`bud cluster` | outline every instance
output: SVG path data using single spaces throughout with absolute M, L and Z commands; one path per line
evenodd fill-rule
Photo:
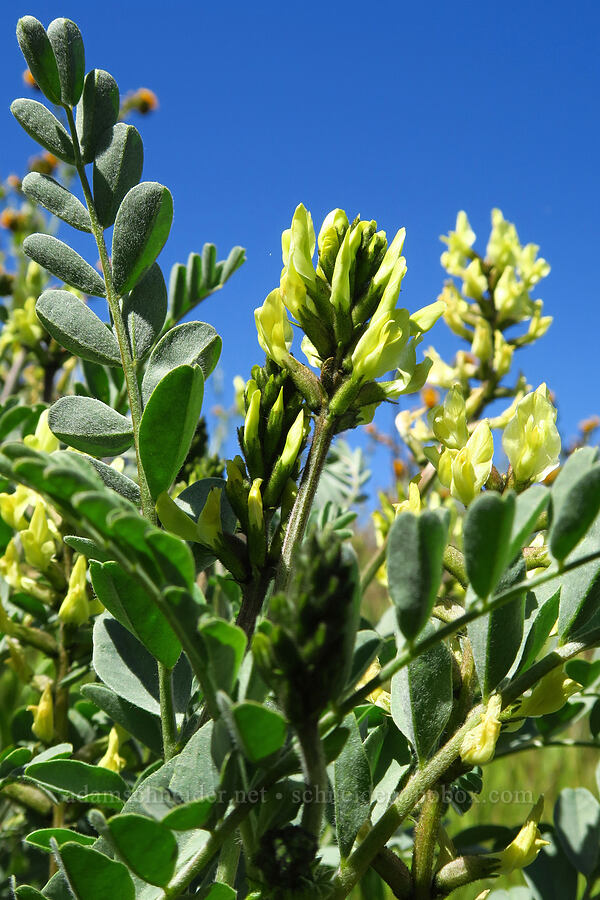
M 297 725 L 313 720 L 343 688 L 348 677 L 359 616 L 358 574 L 356 561 L 348 547 L 344 547 L 331 531 L 327 529 L 323 532 L 311 531 L 298 554 L 296 569 L 287 594 L 277 594 L 271 599 L 270 618 L 261 623 L 253 641 L 253 654 L 262 676 L 273 689 L 284 712 L 291 722 Z

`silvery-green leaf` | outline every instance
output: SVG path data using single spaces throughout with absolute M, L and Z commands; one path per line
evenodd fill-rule
M 154 263 L 130 293 L 124 297 L 122 305 L 122 312 L 129 338 L 133 358 L 137 360 L 142 359 L 149 352 L 160 333 L 165 321 L 167 310 L 167 294 L 166 287 L 162 273 L 158 264 Z
M 71 292 L 62 290 L 46 290 L 40 296 L 36 305 L 36 313 L 48 332 L 66 349 L 74 355 L 86 360 L 112 366 L 121 365 L 121 358 L 118 343 L 112 332 L 91 309 Z
M 70 137 L 66 130 L 57 118 L 41 103 L 31 99 L 21 98 L 13 101 L 10 108 L 12 113 L 19 123 L 28 134 L 43 147 L 59 159 L 72 165 L 74 164 L 74 148 Z
M 38 233 L 27 236 L 23 243 L 23 250 L 29 257 L 67 284 L 78 289 L 87 294 L 100 297 L 105 297 L 105 286 L 104 281 L 97 271 L 77 253 L 65 243 L 50 235 Z
M 155 347 L 149 359 L 142 383 L 142 398 L 145 403 L 156 386 L 169 371 L 184 364 L 201 366 L 205 381 L 212 372 L 219 359 L 222 343 L 221 339 L 212 326 L 202 322 L 188 322 L 177 326 L 169 330 Z
M 57 18 L 50 23 L 47 30 L 48 37 L 53 50 L 58 70 L 60 82 L 62 104 L 69 106 L 75 106 L 80 99 L 83 88 L 85 69 L 85 57 L 84 46 L 81 34 L 76 24 L 68 18 Z
M 61 398 L 50 408 L 48 420 L 49 427 L 58 438 L 71 447 L 93 456 L 101 457 L 119 455 L 129 448 L 134 440 L 131 421 L 103 403 L 93 398 L 71 396 Z
M 91 223 L 88 211 L 78 198 L 48 175 L 35 172 L 29 172 L 22 182 L 22 188 L 27 197 L 43 206 L 54 215 L 81 231 L 91 232 Z
M 47 33 L 41 22 L 32 16 L 28 15 L 19 19 L 16 32 L 19 45 L 30 71 L 42 93 L 53 103 L 59 104 L 61 100 L 61 86 L 56 57 Z
M 133 187 L 126 195 L 119 208 L 114 225 L 112 245 L 112 264 L 113 278 L 117 291 L 122 295 L 132 289 L 155 261 L 166 241 L 170 230 L 173 214 L 173 204 L 171 195 L 167 188 L 156 182 L 144 182 Z
M 121 202 L 130 189 L 138 183 L 141 177 L 143 166 L 143 143 L 138 131 L 134 126 L 123 123 L 118 123 L 102 135 L 104 142 L 95 157 L 93 172 L 93 186 L 94 200 L 99 219 L 105 229 L 113 224 Z
M 77 106 L 76 121 L 77 132 L 84 162 L 91 162 L 99 148 L 104 132 L 115 124 L 118 118 L 120 106 L 119 89 L 114 79 L 107 71 L 95 69 L 86 74 L 82 95 Z

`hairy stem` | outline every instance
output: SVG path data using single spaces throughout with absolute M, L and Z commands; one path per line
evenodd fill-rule
M 443 805 L 442 800 L 442 792 L 434 787 L 427 792 L 424 798 L 415 832 L 412 867 L 412 875 L 414 886 L 414 900 L 430 900 L 432 893 L 432 887 L 435 847 L 437 840 Z
M 280 564 L 275 583 L 275 591 L 284 590 L 291 575 L 294 553 L 303 538 L 320 477 L 335 431 L 335 420 L 324 411 L 317 419 L 310 451 L 295 503 L 290 516 L 282 548 Z
M 305 789 L 306 797 L 302 817 L 302 826 L 318 839 L 320 835 L 323 812 L 325 808 L 328 784 L 325 758 L 318 726 L 318 721 L 315 720 L 298 729 L 298 735 L 301 748 L 302 762 L 305 780 Z
M 157 521 L 154 506 L 140 454 L 139 441 L 139 433 L 142 414 L 142 404 L 135 366 L 130 350 L 124 321 L 121 313 L 120 298 L 114 286 L 111 265 L 104 237 L 104 232 L 98 217 L 82 157 L 72 109 L 65 106 L 66 113 L 74 148 L 75 164 L 80 180 L 91 222 L 92 232 L 96 242 L 100 258 L 106 290 L 106 297 L 113 322 L 121 356 L 131 415 L 134 446 L 135 450 L 143 516 L 154 525 Z M 174 748 L 174 717 L 172 713 L 172 697 L 171 674 L 159 661 L 158 665 L 159 673 L 160 703 L 163 743 L 166 756 L 167 748 Z
M 161 719 L 164 757 L 167 762 L 171 758 L 177 753 L 177 730 L 174 707 L 173 687 L 171 675 L 171 671 L 166 666 L 158 664 L 160 715 Z

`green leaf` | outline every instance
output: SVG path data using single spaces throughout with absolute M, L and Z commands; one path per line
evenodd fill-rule
M 521 672 L 528 668 L 535 661 L 542 650 L 550 633 L 556 622 L 558 616 L 560 591 L 552 581 L 547 586 L 550 596 L 545 598 L 538 589 L 535 593 L 536 600 L 540 605 L 536 612 L 535 617 L 527 633 L 517 670 Z
M 22 190 L 29 199 L 40 204 L 50 212 L 73 227 L 84 232 L 91 232 L 91 222 L 88 211 L 79 199 L 54 179 L 47 175 L 36 172 L 30 172 L 25 177 L 22 183 Z
M 119 455 L 129 448 L 133 441 L 133 433 L 130 420 L 96 399 L 81 397 L 61 397 L 50 409 L 48 419 L 49 427 L 58 438 L 70 446 L 85 453 L 99 457 Z
M 234 900 L 237 896 L 236 891 L 231 887 L 224 883 L 215 883 L 198 895 L 199 900 Z
M 176 766 L 169 784 L 170 790 L 188 801 L 205 800 L 209 798 L 213 798 L 220 785 L 219 770 L 213 759 L 213 739 L 214 723 L 210 720 L 198 730 L 187 743 L 183 750 L 176 758 Z
M 199 303 L 213 292 L 221 288 L 231 275 L 241 266 L 245 259 L 245 250 L 240 247 L 234 247 L 226 259 L 215 264 L 216 248 L 213 244 L 205 244 L 201 255 L 192 252 L 188 259 L 187 267 L 181 264 L 174 265 L 171 271 L 169 290 L 169 324 L 172 325 L 178 321 Z
M 53 103 L 61 104 L 61 86 L 56 57 L 47 33 L 42 24 L 35 18 L 29 15 L 19 19 L 17 26 L 17 39 L 30 71 L 43 94 Z
M 75 106 L 81 97 L 84 82 L 85 68 L 85 57 L 84 46 L 81 34 L 76 24 L 68 18 L 57 18 L 50 23 L 47 30 L 48 37 L 53 50 L 59 74 L 62 104 L 66 106 Z
M 15 888 L 15 897 L 19 900 L 46 900 L 43 894 L 42 894 L 33 887 L 27 885 L 23 885 Z
M 165 887 L 174 873 L 177 856 L 177 844 L 171 831 L 162 823 L 150 818 L 134 814 L 121 814 L 112 818 L 107 822 L 110 833 L 121 857 L 132 871 L 146 882 L 161 887 Z
M 115 287 L 121 295 L 131 290 L 155 261 L 166 241 L 170 230 L 173 214 L 173 204 L 171 195 L 167 188 L 156 182 L 144 182 L 131 188 L 120 205 L 114 227 L 112 243 L 112 268 Z
M 222 619 L 214 619 L 203 622 L 198 628 L 198 634 L 200 641 L 206 674 L 215 694 L 220 690 L 229 695 L 232 694 L 246 649 L 247 639 L 242 629 L 237 626 Z
M 142 175 L 143 163 L 143 142 L 136 127 L 119 122 L 103 134 L 104 143 L 95 158 L 93 172 L 93 190 L 95 206 L 101 225 L 106 229 L 114 223 L 119 207 L 128 191 L 138 183 Z
M 140 361 L 150 350 L 160 334 L 165 321 L 167 310 L 167 294 L 164 279 L 158 263 L 154 263 L 130 293 L 123 298 L 122 312 L 129 338 L 133 358 Z
M 92 701 L 97 707 L 105 712 L 117 724 L 121 726 L 130 734 L 158 756 L 162 756 L 163 750 L 161 727 L 159 717 L 137 707 L 117 694 L 105 685 L 96 683 L 82 685 L 81 694 L 87 699 Z
M 575 659 L 568 662 L 565 667 L 566 674 L 586 688 L 592 687 L 600 677 L 600 658 L 593 661 L 582 659 Z
M 105 900 L 112 897 L 119 900 L 135 900 L 135 888 L 129 872 L 123 863 L 113 860 L 96 850 L 73 843 L 66 843 L 58 851 L 62 870 L 75 900 Z
M 598 614 L 600 594 L 600 559 L 579 566 L 557 579 L 555 584 L 560 586 L 560 598 L 558 628 L 561 643 L 565 643 L 572 636 L 586 628 L 592 626 Z M 590 527 L 579 545 L 572 561 L 600 551 L 600 513 Z
M 452 664 L 450 652 L 444 643 L 439 643 L 424 653 L 394 676 L 391 683 L 391 708 L 392 718 L 398 729 L 405 734 L 412 744 L 420 761 L 424 760 L 432 753 L 448 721 L 452 708 Z M 424 635 L 431 633 L 435 627 L 431 624 L 427 624 Z
M 77 107 L 76 118 L 76 127 L 84 164 L 91 162 L 99 148 L 103 145 L 104 132 L 117 122 L 120 106 L 119 90 L 117 84 L 112 76 L 104 70 L 94 69 L 86 75 L 82 94 Z
M 175 327 L 165 334 L 153 350 L 148 362 L 142 385 L 142 399 L 146 402 L 159 382 L 172 370 L 182 365 L 199 366 L 206 380 L 215 368 L 220 355 L 222 343 L 221 339 L 212 326 L 202 322 L 188 322 Z
M 152 393 L 145 406 L 140 425 L 139 436 L 140 455 L 152 497 L 156 500 L 157 496 L 170 487 L 187 456 L 201 412 L 204 393 L 204 377 L 200 367 L 183 365 L 171 371 L 161 380 Z
M 349 728 L 349 735 L 339 756 L 333 764 L 334 777 L 335 819 L 338 845 L 342 859 L 347 858 L 351 851 L 358 832 L 367 820 L 369 815 L 372 787 L 370 766 L 363 746 L 355 715 L 352 713 L 343 720 L 343 726 Z
M 215 804 L 215 799 L 213 796 L 202 799 L 189 802 L 176 807 L 163 818 L 163 824 L 176 831 L 180 831 L 203 828 L 209 819 Z
M 550 500 L 550 492 L 543 484 L 533 484 L 517 496 L 514 519 L 512 525 L 509 554 L 509 559 L 512 561 L 526 543 L 534 528 L 537 521 L 549 504 Z
M 112 332 L 91 309 L 70 291 L 58 290 L 46 290 L 40 296 L 36 304 L 36 314 L 46 329 L 63 347 L 76 356 L 97 363 L 112 366 L 121 365 L 121 358 L 118 343 Z
M 32 757 L 32 752 L 28 748 L 22 747 L 10 748 L 0 755 L 0 780 L 7 776 L 12 771 L 25 765 L 31 761 Z
M 551 521 L 558 516 L 563 505 L 567 503 L 571 488 L 594 464 L 598 459 L 598 448 L 584 447 L 576 450 L 568 458 L 560 470 L 558 475 L 551 488 L 551 498 L 550 517 Z
M 518 653 L 522 641 L 524 622 L 525 583 L 522 594 L 499 608 L 476 619 L 468 625 L 468 635 L 471 642 L 475 665 L 482 692 L 485 698 L 494 690 L 509 671 Z M 519 556 L 514 565 L 505 573 L 497 587 L 497 593 L 526 581 L 526 571 L 524 559 Z M 467 610 L 474 599 L 473 592 L 469 589 L 466 600 Z
M 381 637 L 377 632 L 367 629 L 358 631 L 356 638 L 353 655 L 351 672 L 347 687 L 350 688 L 354 687 L 359 680 L 365 673 L 377 655 L 383 643 Z
M 97 472 L 105 485 L 135 505 L 139 507 L 141 503 L 139 486 L 129 478 L 114 468 L 93 457 L 87 457 L 87 460 Z
M 135 634 L 153 656 L 169 669 L 173 668 L 181 653 L 181 646 L 165 616 L 157 607 L 142 587 L 115 562 L 91 563 L 90 568 L 93 588 L 101 602 L 121 623 Z
M 71 165 L 75 162 L 73 145 L 70 137 L 66 130 L 57 118 L 40 102 L 25 98 L 13 100 L 10 110 L 21 126 L 35 141 L 59 159 Z
M 418 515 L 403 511 L 392 524 L 389 536 L 387 558 L 387 568 L 390 596 L 396 608 L 399 627 L 407 639 L 413 639 L 422 630 L 430 616 L 442 578 L 442 557 L 446 545 L 449 525 L 449 514 L 447 510 L 428 510 Z
M 84 802 L 110 805 L 120 807 L 128 791 L 127 785 L 121 776 L 110 770 L 71 759 L 55 759 L 44 762 L 32 763 L 26 767 L 25 774 L 40 784 L 66 797 Z
M 97 617 L 94 627 L 93 666 L 99 678 L 120 697 L 133 705 L 154 715 L 160 714 L 157 662 L 141 643 L 124 626 L 107 614 Z M 173 689 L 175 710 L 180 721 L 189 701 L 191 686 L 191 672 L 186 657 L 182 656 L 173 671 Z
M 53 838 L 59 847 L 63 844 L 70 841 L 86 846 L 89 846 L 95 842 L 95 838 L 91 836 L 78 833 L 68 828 L 61 828 L 57 827 L 36 830 L 27 835 L 25 839 L 27 843 L 32 845 L 47 852 L 51 852 L 50 840 Z
M 557 835 L 563 850 L 572 865 L 588 878 L 596 868 L 600 859 L 600 805 L 594 796 L 585 788 L 565 788 L 559 793 L 554 810 L 554 822 Z
M 65 535 L 64 542 L 75 551 L 83 554 L 90 560 L 94 560 L 102 562 L 109 560 L 111 556 L 109 552 L 101 548 L 91 540 L 74 535 Z
M 245 701 L 231 706 L 231 715 L 237 741 L 240 748 L 250 762 L 257 762 L 271 755 L 281 749 L 285 741 L 287 733 L 287 724 L 282 715 L 275 710 L 262 705 L 254 701 Z
M 596 464 L 590 468 L 571 486 L 567 496 L 559 508 L 553 519 L 549 535 L 549 547 L 553 556 L 560 561 L 564 560 L 584 536 L 600 510 L 600 464 Z
M 78 289 L 87 294 L 100 297 L 105 297 L 105 286 L 104 281 L 97 271 L 77 253 L 65 243 L 50 235 L 40 233 L 27 236 L 23 243 L 23 250 L 29 257 L 67 284 Z
M 511 536 L 515 512 L 515 497 L 512 493 L 502 497 L 495 492 L 486 492 L 478 497 L 469 507 L 464 521 L 463 538 L 466 569 L 470 583 L 479 597 L 488 597 L 496 587 L 507 566 L 511 561 Z

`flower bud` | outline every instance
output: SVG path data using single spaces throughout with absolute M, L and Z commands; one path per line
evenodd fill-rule
M 87 622 L 90 614 L 86 580 L 87 562 L 85 556 L 79 555 L 72 569 L 69 580 L 67 593 L 58 611 L 58 617 L 66 624 L 72 625 L 77 627 Z
M 517 709 L 516 714 L 519 718 L 524 717 L 537 717 L 551 714 L 559 711 L 571 696 L 581 690 L 583 686 L 576 681 L 568 677 L 561 666 L 553 669 L 542 678 L 534 687 L 530 696 L 525 698 Z
M 514 347 L 506 341 L 501 331 L 495 330 L 493 367 L 498 376 L 502 377 L 509 372 L 512 364 L 512 360 L 514 352 Z
M 222 488 L 214 486 L 210 489 L 204 506 L 197 521 L 197 538 L 198 542 L 213 549 L 217 549 L 220 544 L 220 538 L 222 533 L 221 514 L 221 498 Z
M 491 215 L 492 227 L 486 251 L 486 257 L 498 268 L 502 268 L 508 265 L 513 265 L 521 254 L 521 247 L 515 225 L 505 220 L 500 209 L 494 208 Z
M 9 586 L 16 590 L 20 590 L 22 583 L 22 574 L 20 566 L 19 555 L 14 538 L 9 541 L 9 542 L 2 557 L 0 557 L 0 573 Z
M 449 488 L 453 497 L 468 505 L 480 491 L 490 475 L 493 457 L 493 437 L 487 421 L 482 421 L 476 428 L 464 447 L 460 450 L 446 449 L 439 458 L 438 467 L 438 476 L 443 484 Z
M 46 571 L 56 550 L 54 536 L 49 527 L 49 523 L 44 502 L 40 499 L 36 506 L 28 527 L 19 534 L 27 563 L 42 572 Z
M 257 478 L 253 482 L 248 495 L 248 548 L 251 561 L 259 568 L 264 565 L 266 550 L 266 538 L 264 526 L 263 504 L 261 492 L 262 478 Z
M 418 310 L 410 316 L 411 329 L 411 333 L 422 334 L 430 330 L 436 323 L 446 310 L 446 303 L 440 299 Z
M 479 724 L 466 733 L 460 748 L 460 754 L 462 761 L 470 765 L 482 765 L 488 762 L 493 758 L 497 741 L 500 733 L 501 723 L 498 717 L 502 707 L 502 699 L 500 694 L 494 694 L 488 702 L 487 707 Z
M 304 283 L 309 287 L 315 283 L 316 277 L 312 259 L 315 249 L 315 232 L 311 215 L 301 202 L 297 207 L 294 213 L 291 226 L 291 235 L 289 255 L 290 262 Z
M 406 234 L 406 230 L 403 226 L 396 234 L 392 242 L 387 249 L 382 262 L 372 281 L 372 291 L 383 291 L 387 285 L 394 269 L 401 256 Z
M 243 447 L 245 456 L 250 470 L 252 474 L 262 475 L 263 469 L 263 460 L 259 429 L 260 421 L 261 392 L 258 388 L 252 394 L 244 422 L 243 433 Z
M 50 683 L 47 683 L 42 693 L 38 704 L 28 706 L 27 709 L 33 713 L 32 733 L 42 742 L 48 744 L 52 742 L 54 735 L 54 714 L 52 689 Z
M 98 761 L 97 766 L 118 773 L 125 767 L 126 761 L 123 757 L 119 755 L 119 737 L 117 728 L 113 726 L 109 732 L 108 741 L 108 746 L 106 751 L 102 758 Z
M 347 215 L 342 209 L 335 209 L 330 212 L 323 221 L 317 240 L 319 255 L 319 264 L 321 271 L 327 280 L 331 281 L 340 245 L 349 226 Z
M 529 482 L 542 480 L 557 463 L 560 455 L 561 441 L 556 425 L 557 411 L 548 398 L 547 386 L 543 383 L 536 391 L 526 394 L 517 405 L 514 416 L 507 424 L 503 436 L 503 448 L 512 467 L 517 484 L 524 484 Z
M 33 676 L 33 673 L 27 661 L 25 654 L 21 645 L 17 639 L 6 635 L 5 639 L 9 652 L 10 659 L 9 664 L 17 675 L 20 681 L 25 684 L 29 684 Z M 0 630 L 5 631 L 0 622 Z
M 408 511 L 418 515 L 421 511 L 421 506 L 422 506 L 420 493 L 418 485 L 416 482 L 410 482 L 409 487 L 409 493 L 408 498 L 394 505 L 395 513 L 397 517 L 401 512 Z
M 284 368 L 289 355 L 293 337 L 292 327 L 288 319 L 279 288 L 269 294 L 261 307 L 254 312 L 259 344 L 268 356 L 276 362 L 280 367 Z
M 472 342 L 472 353 L 483 363 L 488 362 L 491 358 L 493 354 L 492 331 L 490 325 L 482 319 L 478 319 L 475 329 Z
M 363 381 L 373 380 L 396 368 L 400 354 L 407 342 L 409 335 L 409 312 L 403 308 L 390 313 L 376 314 L 359 340 L 352 355 L 353 376 L 356 380 Z
M 391 706 L 391 695 L 381 687 L 377 687 L 365 698 L 375 705 L 383 709 L 389 713 Z M 377 658 L 371 664 L 354 688 L 358 690 L 380 673 L 381 666 Z
M 469 223 L 466 213 L 461 210 L 457 215 L 455 230 L 449 232 L 448 236 L 440 236 L 440 240 L 448 245 L 448 250 L 441 254 L 441 264 L 451 275 L 462 276 L 464 271 L 464 263 L 473 254 L 471 249 L 476 237 Z
M 488 286 L 486 276 L 482 273 L 480 258 L 475 258 L 469 264 L 464 271 L 463 276 L 463 294 L 478 301 L 481 300 Z
M 48 410 L 44 410 L 40 416 L 35 431 L 33 435 L 26 435 L 23 439 L 25 445 L 41 452 L 52 453 L 60 448 L 60 442 L 50 429 L 48 425 Z
M 354 259 L 350 247 L 350 240 L 353 232 L 347 230 L 336 258 L 335 263 L 332 280 L 331 297 L 331 303 L 337 314 L 345 316 L 349 313 L 351 304 L 350 287 L 350 269 Z
M 469 437 L 467 426 L 465 401 L 461 389 L 458 385 L 454 385 L 447 393 L 443 405 L 439 405 L 433 408 L 428 416 L 431 427 L 435 436 L 446 448 L 460 450 L 467 444 Z
M 500 858 L 500 867 L 497 874 L 508 874 L 518 869 L 525 868 L 535 860 L 542 847 L 550 843 L 542 839 L 538 826 L 543 809 L 543 797 L 540 797 L 532 809 L 527 819 L 517 835 L 508 847 L 499 854 L 495 854 Z

